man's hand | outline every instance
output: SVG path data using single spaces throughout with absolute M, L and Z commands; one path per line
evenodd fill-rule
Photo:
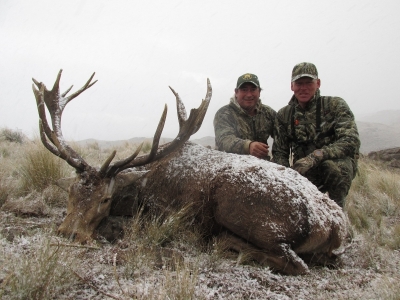
M 322 161 L 323 157 L 323 151 L 319 149 L 317 149 L 312 153 L 305 157 L 296 161 L 293 166 L 293 169 L 299 172 L 299 173 L 303 175 L 310 169 L 316 166 Z
M 266 144 L 259 142 L 251 142 L 249 148 L 249 150 L 250 154 L 256 157 L 264 159 L 268 157 L 269 151 L 269 146 Z

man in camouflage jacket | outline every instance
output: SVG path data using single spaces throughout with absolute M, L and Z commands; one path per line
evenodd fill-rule
M 268 141 L 269 136 L 274 137 L 274 120 L 276 116 L 276 112 L 270 107 L 261 103 L 260 94 L 261 90 L 259 81 L 257 76 L 253 74 L 247 73 L 238 78 L 235 94 L 230 100 L 229 104 L 224 106 L 217 111 L 214 120 L 214 124 L 216 148 L 221 151 L 240 154 L 249 154 L 264 159 L 270 160 Z
M 357 162 L 360 144 L 359 136 L 354 116 L 346 102 L 342 98 L 336 97 L 320 96 L 320 81 L 315 65 L 303 62 L 293 67 L 291 87 L 294 94 L 288 105 L 278 111 L 275 125 L 277 132 L 277 136 L 274 141 L 272 153 L 274 162 L 289 167 L 291 153 L 293 161 L 293 168 L 306 177 L 322 192 L 328 192 L 330 198 L 336 201 L 342 208 L 357 169 Z

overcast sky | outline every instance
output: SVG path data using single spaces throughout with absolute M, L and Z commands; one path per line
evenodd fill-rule
M 400 98 L 397 93 L 400 77 L 400 1 L 336 0 L 271 1 L 267 0 L 249 1 L 217 0 L 185 1 L 174 0 L 120 1 L 89 0 L 85 1 L 25 0 L 0 0 L 0 126 L 21 130 L 30 136 L 38 132 L 38 117 L 32 87 L 32 77 L 51 88 L 59 70 L 63 69 L 61 92 L 74 85 L 72 92 L 81 87 L 94 71 L 99 82 L 68 104 L 64 112 L 62 128 L 65 138 L 76 140 L 91 138 L 106 140 L 117 140 L 143 136 L 152 137 L 165 102 L 169 108 L 164 137 L 174 137 L 178 131 L 175 98 L 167 86 L 173 87 L 181 96 L 188 112 L 191 108 L 198 107 L 206 92 L 206 79 L 209 78 L 213 87 L 213 96 L 203 126 L 194 137 L 213 136 L 213 117 L 218 109 L 230 101 L 238 76 L 248 72 L 258 75 L 263 90 L 261 94 L 262 102 L 277 110 L 286 105 L 291 96 L 290 77 L 293 65 L 307 60 L 316 64 L 321 80 L 321 94 L 345 98 L 356 117 L 385 109 L 400 109 Z

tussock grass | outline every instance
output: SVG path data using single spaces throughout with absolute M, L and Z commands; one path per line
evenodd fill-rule
M 4 266 L 7 275 L 1 284 L 0 289 L 0 298 L 5 299 L 54 299 L 61 293 L 66 291 L 76 282 L 76 278 L 72 275 L 69 269 L 74 265 L 73 260 L 68 253 L 63 251 L 60 247 L 51 247 L 49 236 L 33 240 L 34 244 L 29 244 L 30 251 L 23 253 L 4 253 L 4 259 L 16 262 Z
M 131 254 L 130 260 L 135 269 L 138 264 L 138 258 L 145 250 L 145 257 L 150 253 L 152 257 L 150 260 L 157 261 L 161 252 L 163 252 L 161 255 L 171 256 L 173 262 L 181 260 L 177 257 L 174 257 L 175 253 L 166 253 L 169 251 L 159 250 L 165 247 L 179 246 L 183 243 L 192 245 L 200 249 L 204 247 L 202 235 L 200 231 L 190 225 L 191 221 L 190 205 L 181 208 L 178 212 L 163 213 L 157 216 L 144 214 L 144 206 L 140 207 L 137 214 L 125 227 L 126 239 L 136 241 L 136 247 Z M 143 258 L 139 258 L 140 262 Z
M 195 288 L 198 283 L 198 274 L 196 266 L 188 266 L 178 264 L 174 272 L 168 270 L 164 270 L 164 276 L 165 280 L 160 289 L 159 296 L 163 299 L 176 299 L 178 300 L 195 299 Z
M 11 183 L 10 180 L 7 179 L 7 176 L 1 168 L 0 166 L 0 207 L 4 204 L 8 197 L 11 195 L 14 188 L 12 185 L 12 181 Z
M 50 185 L 45 188 L 42 193 L 42 198 L 44 202 L 45 203 L 51 207 L 65 208 L 67 204 L 68 195 L 65 191 L 58 187 L 54 185 Z
M 346 200 L 345 210 L 348 215 L 353 228 L 360 233 L 365 234 L 369 240 L 381 246 L 385 246 L 394 250 L 399 248 L 399 240 L 400 200 L 400 174 L 387 169 L 382 169 L 382 166 L 375 162 L 365 159 L 360 161 L 359 166 L 359 174 L 354 180 L 349 194 Z
M 57 157 L 41 145 L 39 141 L 37 141 L 24 151 L 25 153 L 19 168 L 21 176 L 21 187 L 23 191 L 42 190 L 51 185 L 57 180 L 66 176 L 65 162 Z

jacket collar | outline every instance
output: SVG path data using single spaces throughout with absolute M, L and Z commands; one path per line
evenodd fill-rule
M 248 115 L 246 111 L 242 109 L 238 103 L 236 98 L 234 94 L 230 99 L 230 106 L 231 106 L 237 111 L 244 114 Z M 257 104 L 256 107 L 256 114 L 260 111 L 261 103 L 262 105 L 261 99 L 259 99 Z

